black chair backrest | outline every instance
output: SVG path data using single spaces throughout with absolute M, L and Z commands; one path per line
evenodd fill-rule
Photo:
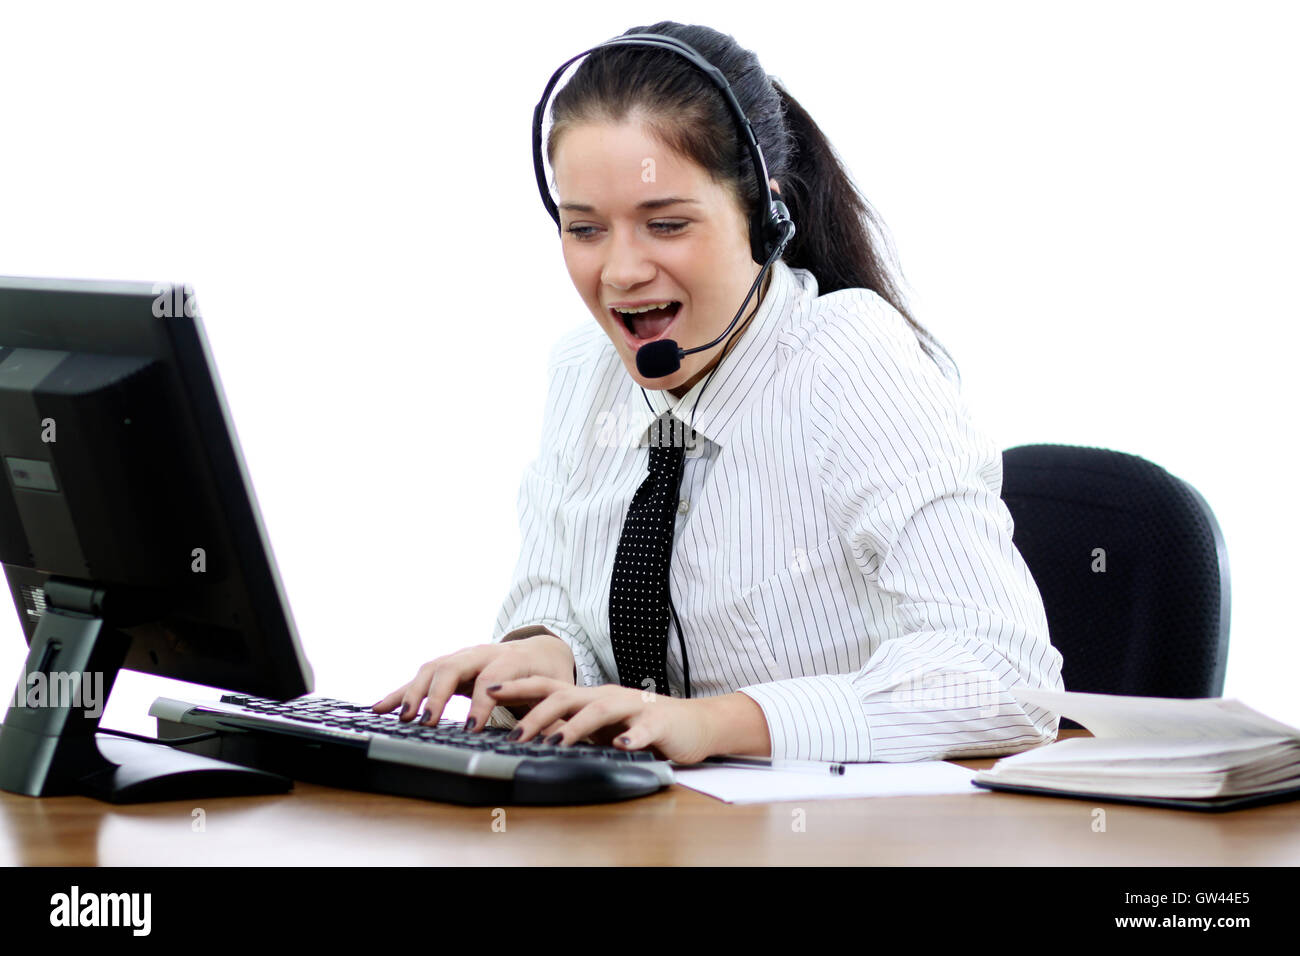
M 1229 640 L 1230 582 L 1227 556 L 1221 531 L 1210 507 L 1192 486 L 1144 458 L 1101 448 L 1040 444 L 1015 447 L 1003 452 L 1003 498 L 1014 520 L 1014 541 L 1042 594 L 1052 643 L 1063 654 L 1063 682 L 1067 691 L 1182 698 L 1222 696 Z M 1078 726 L 1063 718 L 1061 727 Z

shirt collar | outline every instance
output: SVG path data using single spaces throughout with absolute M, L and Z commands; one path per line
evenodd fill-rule
M 647 443 L 647 428 L 666 412 L 685 425 L 692 422 L 696 434 L 723 446 L 741 410 L 771 376 L 779 334 L 802 288 L 787 263 L 778 258 L 769 269 L 770 285 L 751 320 L 711 372 L 694 385 L 686 395 L 678 399 L 665 390 L 643 390 L 653 409 L 642 399 L 631 407 L 637 409 L 625 442 L 632 447 Z M 629 376 L 633 394 L 642 390 Z M 719 351 L 727 347 L 727 339 L 714 348 Z

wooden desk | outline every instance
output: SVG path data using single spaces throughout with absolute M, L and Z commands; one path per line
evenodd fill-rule
M 732 806 L 677 785 L 650 797 L 619 803 L 579 807 L 471 808 L 301 784 L 286 795 L 116 806 L 81 797 L 33 798 L 0 792 L 0 865 L 187 865 L 1022 865 L 1111 866 L 1145 865 L 1274 866 L 1300 863 L 1300 801 L 1216 814 L 980 791 L 970 795 L 883 798 Z M 1105 809 L 1105 832 L 1094 831 L 1094 808 Z M 992 766 L 992 759 L 956 762 L 973 770 Z M 791 826 L 796 807 L 804 812 L 804 833 Z M 203 809 L 205 829 L 193 830 L 195 807 Z

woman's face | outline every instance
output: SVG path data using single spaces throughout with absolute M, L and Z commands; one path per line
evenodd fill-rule
M 748 223 L 735 200 L 698 165 L 652 140 L 638 120 L 618 124 L 590 124 L 570 128 L 560 138 L 555 151 L 554 174 L 559 197 L 564 258 L 575 287 L 616 348 L 632 378 L 647 389 L 666 389 L 680 398 L 717 362 L 725 344 L 683 358 L 680 370 L 666 377 L 650 379 L 639 374 L 635 359 L 638 348 L 655 339 L 670 338 L 687 349 L 716 339 L 735 315 L 761 268 L 751 257 Z M 677 303 L 675 314 L 657 311 L 638 317 L 618 315 L 611 307 Z M 758 306 L 758 293 L 748 302 L 737 333 Z

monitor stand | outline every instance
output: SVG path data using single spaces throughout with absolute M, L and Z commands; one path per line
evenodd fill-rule
M 129 646 L 129 638 L 104 622 L 104 590 L 65 580 L 46 590 L 47 604 L 31 641 L 28 657 L 0 731 L 0 789 L 30 796 L 86 795 L 115 804 L 288 792 L 293 782 L 287 777 L 178 750 L 166 744 L 144 742 L 99 732 L 99 720 Z M 57 594 L 58 607 L 49 600 Z

